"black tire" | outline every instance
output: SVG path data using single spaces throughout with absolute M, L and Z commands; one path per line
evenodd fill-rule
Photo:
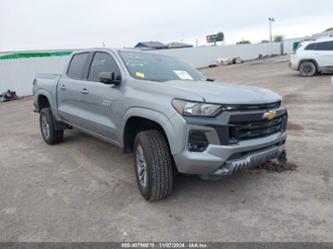
M 41 133 L 44 140 L 47 144 L 52 145 L 59 143 L 63 141 L 64 130 L 63 129 L 57 130 L 55 128 L 55 120 L 54 120 L 52 112 L 50 108 L 43 108 L 40 112 L 40 121 L 39 119 Z M 46 128 L 48 131 L 47 133 Z
M 135 172 L 138 186 L 141 193 L 144 198 L 149 201 L 154 201 L 166 198 L 171 194 L 173 186 L 173 161 L 166 138 L 158 130 L 149 130 L 138 133 L 135 139 L 134 146 Z M 138 154 L 143 153 L 145 164 L 145 171 L 144 173 L 146 181 L 143 180 L 142 176 L 139 172 L 141 162 Z
M 305 61 L 301 63 L 299 69 L 300 75 L 304 77 L 310 77 L 314 76 L 317 72 L 317 68 L 314 62 L 310 61 Z

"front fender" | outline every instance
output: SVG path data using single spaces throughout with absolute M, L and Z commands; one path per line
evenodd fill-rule
M 173 155 L 179 153 L 180 150 L 177 145 L 176 133 L 171 123 L 169 118 L 164 114 L 155 110 L 143 108 L 135 107 L 134 107 L 127 110 L 124 116 L 121 127 L 121 131 L 119 135 L 119 140 L 121 145 L 124 146 L 124 132 L 127 121 L 132 117 L 140 117 L 151 120 L 159 124 L 163 129 L 167 137 L 169 144 L 171 152 Z

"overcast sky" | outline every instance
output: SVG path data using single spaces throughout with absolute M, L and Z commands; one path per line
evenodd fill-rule
M 276 21 L 273 25 L 273 35 L 281 35 L 290 38 L 308 35 L 319 32 L 333 26 L 333 0 L 319 0 L 315 1 L 301 0 L 252 0 L 246 1 L 210 0 L 93 0 L 0 0 L 0 51 L 35 49 L 53 49 L 72 48 L 101 47 L 104 42 L 107 47 L 118 47 L 133 46 L 139 41 L 147 41 L 156 40 L 164 42 L 179 41 L 195 44 L 197 38 L 200 45 L 205 45 L 205 35 L 221 31 L 225 33 L 226 44 L 231 44 L 243 39 L 258 42 L 269 39 L 268 24 L 267 17 L 275 17 Z

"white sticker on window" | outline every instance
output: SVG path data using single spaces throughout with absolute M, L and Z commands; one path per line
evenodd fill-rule
M 182 80 L 193 80 L 192 76 L 186 71 L 174 70 L 174 73 Z

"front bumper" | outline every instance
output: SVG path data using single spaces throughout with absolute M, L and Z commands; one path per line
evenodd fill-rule
M 251 153 L 250 153 L 242 158 L 237 159 L 233 160 L 227 160 L 220 168 L 215 171 L 212 175 L 217 176 L 221 176 L 230 175 L 245 170 L 256 167 L 258 165 L 260 165 L 264 163 L 269 160 L 277 158 L 283 153 L 285 149 L 283 144 L 279 145 L 272 146 L 268 148 Z
M 286 132 L 280 132 L 266 137 L 243 141 L 233 145 L 220 145 L 210 144 L 204 152 L 192 152 L 185 150 L 181 153 L 174 155 L 174 159 L 176 163 L 179 172 L 189 174 L 198 174 L 203 176 L 214 175 L 229 175 L 243 169 L 250 168 L 265 162 L 266 161 L 275 158 L 285 150 L 285 143 L 287 136 Z
M 297 65 L 296 65 L 291 62 L 289 62 L 289 68 L 295 71 L 299 70 L 298 69 Z
M 270 120 L 265 117 L 267 108 L 261 110 L 254 110 L 227 112 L 223 112 L 214 118 L 185 118 L 188 137 L 186 143 L 185 148 L 179 153 L 173 154 L 176 165 L 179 172 L 189 174 L 198 174 L 203 176 L 214 175 L 228 175 L 243 169 L 250 168 L 263 163 L 271 159 L 276 158 L 285 150 L 285 144 L 287 136 L 287 125 L 288 117 L 287 110 L 282 107 L 273 108 L 276 117 Z M 196 150 L 193 144 L 205 144 L 206 141 L 206 145 L 201 152 Z M 194 139 L 190 135 L 194 131 L 202 134 Z M 207 140 L 201 138 L 203 133 Z M 268 108 L 272 107 L 269 104 Z

